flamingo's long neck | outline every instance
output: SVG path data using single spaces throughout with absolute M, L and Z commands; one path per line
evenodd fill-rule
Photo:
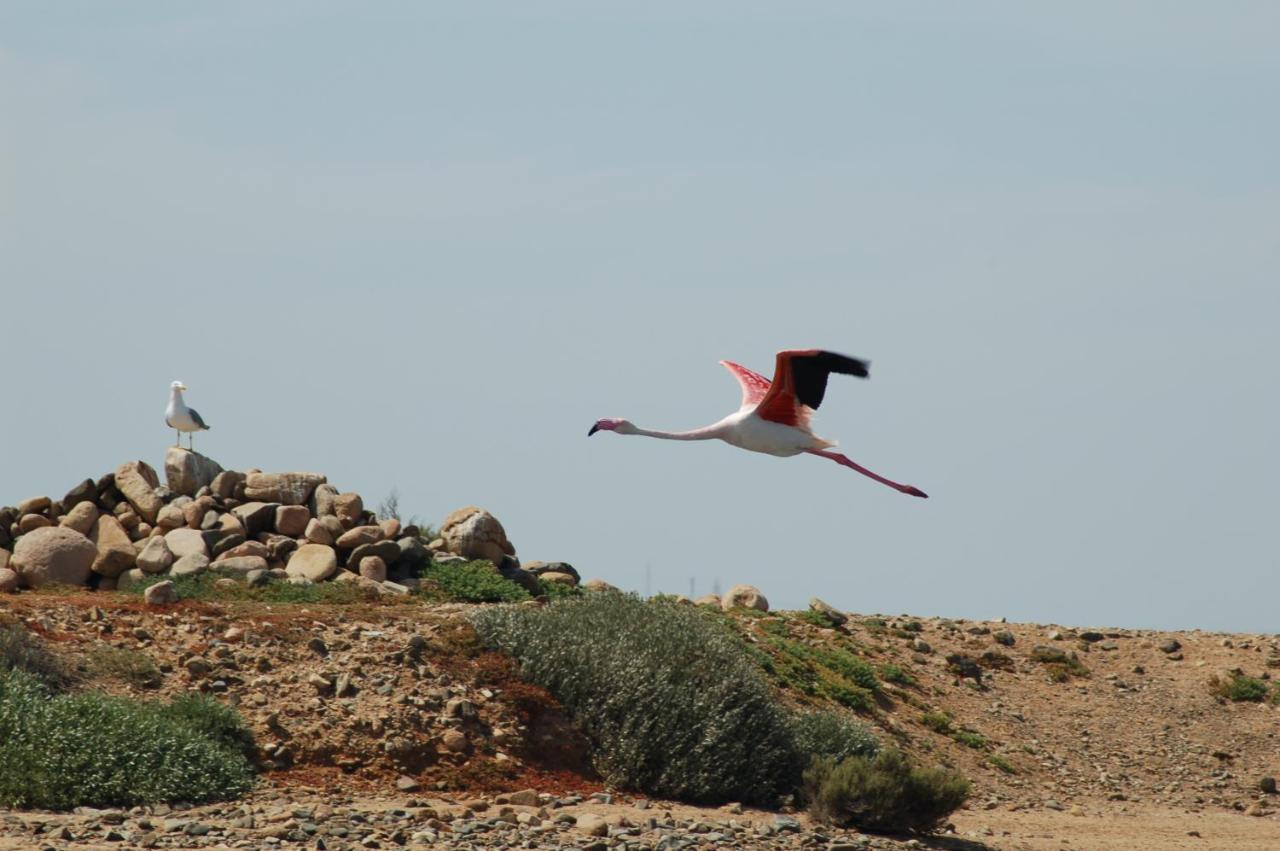
M 720 422 L 712 425 L 692 430 L 677 432 L 671 432 L 634 427 L 633 431 L 623 433 L 652 437 L 660 439 L 690 441 L 717 439 L 723 437 L 723 429 Z

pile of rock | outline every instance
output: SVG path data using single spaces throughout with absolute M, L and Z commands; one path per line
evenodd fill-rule
M 358 581 L 390 593 L 408 593 L 430 561 L 489 559 L 500 572 L 531 590 L 539 590 L 535 571 L 523 570 L 501 524 L 488 512 L 473 506 L 457 510 L 446 519 L 439 538 L 424 543 L 419 529 L 393 518 L 380 519 L 366 509 L 359 493 L 338 491 L 322 474 L 301 472 L 228 471 L 206 456 L 175 447 L 166 453 L 164 486 L 153 468 L 141 461 L 129 462 L 96 480 L 86 479 L 57 501 L 41 495 L 0 510 L 0 592 L 53 583 L 109 589 L 156 574 L 192 575 L 215 567 L 222 573 L 256 585 L 278 578 L 301 584 L 328 581 Z M 555 579 L 576 584 L 578 576 L 568 565 L 538 565 L 547 572 L 561 574 Z

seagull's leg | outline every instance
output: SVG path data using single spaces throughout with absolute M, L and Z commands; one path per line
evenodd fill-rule
M 175 429 L 175 434 L 176 438 L 175 447 L 177 448 L 181 448 L 181 433 L 179 429 Z
M 820 450 L 804 450 L 805 452 L 829 459 L 837 463 L 850 468 L 874 480 L 891 487 L 902 493 L 927 499 L 927 494 L 911 485 L 906 485 L 895 482 L 881 476 L 861 466 L 842 454 Z

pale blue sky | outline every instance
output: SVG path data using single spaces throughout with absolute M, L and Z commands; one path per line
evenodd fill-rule
M 5 354 L 0 427 L 0 504 L 64 489 L 133 457 L 159 464 L 171 436 L 161 422 L 169 381 L 179 377 L 212 429 L 196 445 L 228 466 L 318 470 L 374 503 L 395 487 L 405 508 L 438 522 L 453 507 L 479 502 L 500 516 L 524 559 L 558 559 L 630 589 L 684 592 L 751 581 L 778 606 L 802 607 L 813 594 L 849 610 L 1106 625 L 1276 630 L 1280 404 L 1280 8 L 1272 3 L 732 3 L 180 3 L 0 2 L 0 344 Z M 821 346 L 872 360 L 872 380 L 834 379 L 815 426 L 861 464 L 929 491 L 930 501 L 912 500 L 820 459 L 756 456 L 718 444 L 678 444 L 585 433 L 598 416 L 624 416 L 656 429 L 701 426 L 736 408 L 739 389 L 715 361 L 726 357 L 768 373 L 776 348 Z

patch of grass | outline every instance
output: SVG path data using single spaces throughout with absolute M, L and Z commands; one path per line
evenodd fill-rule
M 825 697 L 855 710 L 870 711 L 875 706 L 874 696 L 880 686 L 875 670 L 872 666 L 849 651 L 839 647 L 823 646 L 812 646 L 803 642 L 772 634 L 767 630 L 762 644 L 772 658 L 766 670 L 781 687 L 794 690 L 806 695 Z
M 502 576 L 490 561 L 478 560 L 467 562 L 432 564 L 423 571 L 422 578 L 439 586 L 450 598 L 464 602 L 483 603 L 517 602 L 530 599 L 528 592 L 518 584 Z
M 1069 654 L 1060 649 L 1041 645 L 1033 648 L 1031 654 L 1033 660 L 1044 665 L 1046 672 L 1051 680 L 1055 682 L 1064 682 L 1074 677 L 1089 677 L 1090 671 L 1079 661 L 1075 651 Z
M 162 674 L 151 659 L 146 655 L 137 651 L 105 644 L 96 644 L 85 656 L 84 668 L 89 675 L 117 680 L 139 688 L 154 689 L 162 684 Z
M 249 790 L 254 781 L 252 768 L 242 752 L 209 735 L 172 704 L 147 703 L 90 692 L 54 695 L 40 680 L 22 670 L 0 672 L 0 806 L 21 808 L 124 807 L 143 804 L 178 801 L 196 803 L 234 798 Z
M 44 641 L 21 625 L 15 623 L 0 626 L 0 676 L 9 671 L 21 671 L 31 675 L 55 692 L 69 687 L 73 678 L 71 672 L 61 659 L 48 650 Z
M 820 628 L 835 628 L 839 625 L 827 615 L 825 613 L 811 609 L 796 611 L 795 616 L 799 620 L 801 620 Z
M 1210 689 L 1216 695 L 1225 699 L 1237 702 L 1261 702 L 1267 698 L 1269 690 L 1267 683 L 1260 679 L 1248 676 L 1239 671 L 1233 671 L 1228 674 L 1228 678 L 1224 679 L 1214 675 L 1210 678 Z
M 908 673 L 899 666 L 894 664 L 887 663 L 880 666 L 878 672 L 881 679 L 885 681 L 905 686 L 913 686 L 917 685 L 917 681 Z
M 813 816 L 821 821 L 868 831 L 898 833 L 910 831 L 924 833 L 936 830 L 950 813 L 962 805 L 969 795 L 969 783 L 955 773 L 942 769 L 929 769 L 913 766 L 899 750 L 885 750 L 873 757 L 852 757 L 839 762 L 829 759 L 815 759 L 804 774 L 804 795 Z
M 518 659 L 522 678 L 548 689 L 571 713 L 595 746 L 597 768 L 609 784 L 701 804 L 735 801 L 772 804 L 796 786 L 802 764 L 792 733 L 790 719 L 742 648 L 741 640 L 722 623 L 695 608 L 662 601 L 643 601 L 629 594 L 590 594 L 534 609 L 512 606 L 490 607 L 477 612 L 472 620 L 485 643 Z
M 1002 772 L 1011 775 L 1017 773 L 1016 767 L 1003 756 L 996 754 L 990 754 L 987 758 L 987 762 Z
M 986 747 L 987 741 L 983 735 L 975 731 L 967 730 L 956 730 L 951 735 L 952 739 L 965 746 L 975 749 L 982 749 Z
M 121 589 L 125 593 L 140 596 L 152 585 L 171 579 L 180 599 L 193 599 L 216 602 L 249 601 L 273 604 L 324 604 L 339 605 L 382 598 L 377 591 L 362 587 L 353 582 L 321 582 L 310 585 L 295 585 L 286 581 L 272 579 L 265 585 L 254 587 L 244 582 L 241 575 L 219 571 L 215 565 L 209 569 L 198 574 L 178 577 L 156 574 L 150 575 Z M 216 581 L 225 578 L 236 579 L 236 584 L 219 586 Z
M 922 725 L 935 732 L 949 736 L 953 733 L 951 717 L 944 713 L 931 711 L 923 713 L 920 719 Z

